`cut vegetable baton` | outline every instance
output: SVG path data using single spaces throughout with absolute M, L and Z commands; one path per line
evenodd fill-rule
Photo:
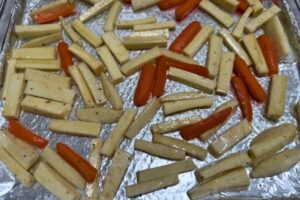
M 64 72 L 67 76 L 71 76 L 70 75 L 68 71 L 68 67 L 74 64 L 73 61 L 73 57 L 71 53 L 68 49 L 69 47 L 67 43 L 63 42 L 59 42 L 58 45 L 58 52 L 60 60 L 61 67 L 64 71 Z

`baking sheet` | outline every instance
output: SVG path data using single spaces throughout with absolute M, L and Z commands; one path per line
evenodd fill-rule
M 218 194 L 204 199 L 217 199 L 221 198 L 232 199 L 256 199 L 277 197 L 280 198 L 297 198 L 300 194 L 300 163 L 291 170 L 280 175 L 269 178 L 252 180 L 248 191 L 224 193 Z M 265 106 L 252 101 L 254 117 L 253 124 L 254 131 L 245 139 L 224 155 L 247 149 L 250 142 L 258 133 L 267 128 L 286 122 L 295 123 L 293 107 L 295 103 L 299 98 L 299 79 L 297 65 L 297 56 L 290 56 L 280 63 L 280 73 L 289 75 L 287 102 L 285 110 L 285 115 L 276 123 L 267 121 L 264 117 Z M 87 158 L 89 153 L 90 145 L 90 139 L 52 134 L 47 127 L 48 123 L 48 119 L 46 118 L 22 112 L 21 121 L 29 128 L 50 140 L 50 144 L 54 146 L 56 142 L 61 141 L 68 144 Z M 57 199 L 36 183 L 31 189 L 26 188 L 17 183 L 13 176 L 0 163 L 0 199 L 20 199 L 24 200 L 31 199 Z M 133 151 L 133 141 L 126 140 L 122 143 L 121 148 L 135 155 L 133 159 L 117 194 L 115 199 L 126 199 L 125 186 L 134 184 L 136 180 L 135 172 L 141 170 L 163 165 L 172 162 L 166 160 L 151 156 L 141 152 Z M 136 198 L 137 199 L 188 199 L 186 192 L 196 184 L 196 180 L 193 172 L 179 175 L 180 181 L 178 185 L 161 190 Z M 234 95 L 231 90 L 226 97 L 215 96 L 216 99 L 213 107 L 208 109 L 191 111 L 181 114 L 169 117 L 163 118 L 163 113 L 161 109 L 149 124 L 141 130 L 136 138 L 142 138 L 146 140 L 151 140 L 150 125 L 166 120 L 170 120 L 195 115 L 199 115 L 204 118 L 212 113 L 215 107 L 234 97 Z M 296 50 L 295 55 L 299 53 L 297 40 L 300 34 L 299 28 L 296 19 L 300 16 L 295 16 L 292 11 L 292 7 L 289 6 L 290 0 L 274 0 L 282 8 L 284 12 L 281 17 L 285 22 L 291 43 Z M 157 7 L 147 9 L 134 13 L 129 6 L 124 6 L 120 15 L 120 19 L 128 19 L 141 18 L 149 16 L 156 16 L 159 22 L 174 19 L 174 11 L 161 12 Z M 16 0 L 16 5 L 13 13 L 16 18 L 13 18 L 13 22 L 27 24 L 32 23 L 28 13 L 33 9 L 49 2 L 49 0 L 34 0 L 28 1 Z M 217 30 L 221 27 L 210 16 L 196 9 L 188 18 L 179 24 L 174 32 L 171 32 L 170 43 L 178 35 L 187 24 L 194 20 L 198 20 L 203 24 L 212 26 Z M 123 98 L 125 103 L 125 109 L 133 106 L 133 96 L 138 76 L 138 72 L 118 86 L 119 91 Z M 98 34 L 102 34 L 102 28 L 107 12 L 104 13 L 86 23 L 92 30 Z M 170 81 L 168 81 L 166 92 L 168 94 L 181 91 L 197 91 L 184 85 Z M 241 120 L 241 113 L 239 109 L 227 124 L 219 130 L 212 140 L 229 128 Z M 102 163 L 101 168 L 100 184 L 101 190 L 108 169 L 110 165 L 110 160 L 105 158 Z M 207 49 L 207 44 L 197 55 L 195 58 L 200 64 L 205 64 Z M 12 47 L 19 47 L 21 43 L 13 37 L 7 39 L 5 48 L 9 50 Z M 215 160 L 210 154 L 207 159 L 201 162 L 194 159 L 195 163 L 199 167 L 205 166 Z M 78 94 L 77 99 L 70 119 L 76 119 L 74 110 L 83 106 L 82 100 Z M 104 141 L 114 125 L 105 125 L 100 136 Z M 79 1 L 77 6 L 78 14 L 85 12 L 88 9 L 89 5 Z M 269 78 L 259 78 L 260 82 L 267 91 Z M 117 34 L 122 37 L 128 34 L 129 30 L 116 30 Z M 83 47 L 96 56 L 95 50 L 85 43 Z M 5 119 L 0 115 L 0 124 L 2 128 L 7 126 Z M 131 57 L 137 56 L 142 52 L 138 51 L 131 51 Z M 208 145 L 194 140 L 193 142 L 205 148 Z M 0 56 L 2 67 L 6 56 L 2 53 Z M 299 137 L 298 139 L 287 147 L 291 147 L 299 144 Z M 64 34 L 64 39 L 70 44 L 70 40 Z M 171 133 L 172 136 L 179 137 L 179 133 Z M 264 1 L 265 4 L 270 4 L 270 1 Z M 0 108 L 1 112 L 3 107 L 1 101 Z

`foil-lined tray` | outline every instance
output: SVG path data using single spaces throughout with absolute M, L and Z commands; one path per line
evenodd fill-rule
M 288 75 L 289 79 L 288 86 L 287 101 L 285 111 L 285 115 L 276 122 L 271 122 L 265 119 L 264 114 L 265 106 L 252 101 L 253 107 L 254 119 L 252 124 L 254 129 L 252 133 L 245 139 L 224 155 L 225 156 L 231 153 L 247 149 L 252 139 L 263 130 L 273 126 L 288 122 L 296 124 L 294 110 L 294 106 L 299 97 L 300 91 L 298 69 L 298 56 L 300 53 L 298 41 L 300 41 L 300 16 L 299 11 L 296 6 L 297 0 L 273 0 L 273 2 L 280 6 L 283 11 L 280 16 L 284 24 L 292 46 L 295 51 L 294 54 L 285 59 L 280 62 L 280 73 Z M 298 199 L 300 196 L 300 163 L 292 169 L 280 175 L 268 178 L 251 180 L 250 188 L 246 191 L 221 193 L 203 199 L 256 199 L 283 198 Z M 6 168 L 0 161 L 0 199 L 7 200 L 15 199 L 26 200 L 30 200 L 57 199 L 36 183 L 32 188 L 26 188 L 19 184 L 10 172 Z M 91 143 L 91 139 L 53 134 L 49 131 L 47 127 L 49 119 L 39 116 L 23 112 L 21 115 L 21 121 L 29 128 L 50 140 L 50 144 L 54 146 L 56 142 L 61 141 L 68 144 L 87 158 L 89 153 Z M 5 68 L 6 53 L 13 47 L 19 47 L 21 42 L 16 40 L 13 34 L 13 24 L 32 24 L 29 14 L 31 10 L 51 1 L 48 0 L 15 0 L 15 7 L 12 11 L 12 18 L 5 43 L 4 50 L 0 55 L 1 72 L 2 76 L 0 80 L 3 80 L 3 76 Z M 125 140 L 120 147 L 134 155 L 133 159 L 121 185 L 114 199 L 126 199 L 125 186 L 136 183 L 136 171 L 163 165 L 171 162 L 169 161 L 148 155 L 144 153 L 132 150 L 134 141 Z M 164 189 L 136 198 L 137 199 L 177 199 L 184 200 L 189 198 L 185 193 L 196 184 L 196 179 L 193 172 L 179 175 L 180 181 L 178 185 Z M 201 110 L 196 110 L 187 112 L 173 116 L 164 118 L 162 110 L 160 110 L 148 125 L 141 130 L 137 137 L 147 140 L 151 140 L 152 135 L 150 131 L 150 125 L 163 121 L 195 115 L 199 115 L 205 117 L 211 114 L 217 106 L 230 99 L 235 98 L 231 90 L 226 97 L 215 96 L 215 102 L 212 108 Z M 174 19 L 174 10 L 163 12 L 156 7 L 154 7 L 134 13 L 130 7 L 124 5 L 119 19 L 132 19 L 153 16 L 157 17 L 158 21 L 164 21 Z M 203 12 L 196 9 L 187 19 L 177 25 L 177 29 L 171 33 L 170 43 L 192 20 L 198 20 L 203 24 L 213 26 L 216 32 L 221 26 L 213 19 Z M 138 76 L 138 72 L 117 86 L 125 103 L 125 108 L 133 107 L 133 96 Z M 102 34 L 102 29 L 107 13 L 107 11 L 86 23 L 97 34 Z M 166 94 L 182 91 L 194 91 L 194 89 L 178 83 L 167 81 Z M 239 109 L 227 124 L 218 131 L 211 141 L 221 134 L 227 129 L 241 120 L 241 113 Z M 104 157 L 101 167 L 100 185 L 101 191 L 107 171 L 110 165 L 110 160 Z M 201 64 L 205 64 L 207 49 L 207 45 L 193 58 Z M 83 102 L 79 94 L 77 97 L 70 119 L 76 119 L 75 110 L 80 107 L 83 107 Z M 105 140 L 112 129 L 114 125 L 104 125 L 101 135 L 101 139 Z M 82 1 L 77 1 L 77 6 L 78 14 L 85 12 L 90 6 Z M 215 160 L 210 154 L 205 161 L 200 161 L 194 160 L 198 167 L 204 166 Z M 260 78 L 259 81 L 263 86 L 266 91 L 268 88 L 270 78 Z M 96 56 L 95 50 L 85 42 L 83 47 Z M 129 30 L 116 30 L 117 34 L 121 37 L 128 34 Z M 4 118 L 0 114 L 0 123 L 1 127 L 6 127 L 7 123 Z M 131 57 L 138 56 L 142 51 L 131 51 Z M 192 142 L 206 148 L 208 144 L 197 141 Z M 291 144 L 288 147 L 299 145 L 299 137 Z M 271 0 L 265 0 L 264 3 L 270 6 Z M 171 133 L 172 136 L 179 137 L 179 133 Z M 67 42 L 71 42 L 65 34 L 64 38 Z M 0 110 L 3 111 L 3 101 L 0 105 Z M 75 16 L 68 19 L 70 22 Z

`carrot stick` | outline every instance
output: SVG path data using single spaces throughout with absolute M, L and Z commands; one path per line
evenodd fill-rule
M 273 45 L 270 39 L 267 35 L 261 35 L 257 40 L 262 51 L 268 67 L 269 71 L 269 76 L 271 76 L 275 74 L 278 74 L 278 64 L 277 62 L 275 50 Z
M 190 13 L 197 7 L 200 1 L 201 0 L 186 0 L 184 4 L 180 5 L 175 11 L 176 20 L 181 21 Z
M 65 75 L 70 76 L 69 72 L 68 71 L 68 67 L 74 64 L 73 61 L 73 57 L 71 53 L 68 49 L 68 44 L 62 41 L 58 43 L 58 51 L 60 59 L 61 68 L 64 70 Z
M 181 32 L 181 33 L 173 42 L 170 46 L 169 48 L 170 50 L 178 53 L 182 53 L 184 49 L 193 39 L 198 33 L 201 29 L 201 25 L 200 22 L 196 21 L 192 22 Z
M 48 145 L 48 140 L 47 140 L 40 136 L 36 134 L 30 130 L 24 127 L 19 121 L 15 120 L 10 120 L 8 125 L 8 129 L 10 133 L 11 133 L 18 138 L 30 144 L 39 148 L 43 148 Z
M 249 4 L 247 0 L 239 0 L 238 11 L 242 12 L 242 13 L 246 11 L 250 5 Z
M 258 82 L 254 76 L 251 72 L 244 60 L 237 56 L 234 62 L 234 70 L 236 74 L 237 75 L 241 78 L 242 78 L 249 92 L 254 99 L 259 102 L 265 102 L 267 99 L 267 95 L 266 93 Z
M 167 79 L 167 73 L 168 67 L 166 62 L 166 58 L 162 56 L 157 59 L 156 76 L 153 89 L 152 92 L 152 96 L 156 97 L 160 97 L 164 94 L 166 81 Z
M 67 4 L 69 5 L 60 6 L 60 7 L 47 10 L 39 12 L 33 15 L 33 17 L 34 21 L 40 24 L 48 23 L 56 21 L 60 20 L 59 19 L 59 17 L 67 17 L 76 13 L 76 9 L 74 4 Z
M 180 129 L 180 134 L 183 139 L 188 141 L 199 137 L 202 134 L 216 127 L 224 122 L 233 111 L 232 107 L 229 107 L 213 114 L 207 118 L 197 123 L 185 126 Z
M 187 0 L 160 0 L 162 1 L 158 2 L 158 4 L 157 4 L 160 9 L 162 10 L 166 10 L 172 8 L 173 8 L 182 4 Z
M 76 169 L 88 183 L 92 183 L 95 179 L 97 175 L 98 172 L 96 168 L 95 168 L 79 154 L 73 150 L 68 146 L 62 143 L 57 143 L 56 146 L 57 153 L 68 163 Z
M 145 64 L 142 68 L 142 69 L 138 83 L 136 89 L 134 97 L 134 104 L 139 107 L 140 106 L 142 106 L 146 104 L 151 94 L 153 86 L 155 79 L 156 65 L 154 64 L 148 63 L 150 64 Z
M 247 119 L 248 121 L 252 121 L 253 114 L 252 112 L 252 108 L 249 95 L 245 85 L 242 79 L 236 76 L 233 76 L 231 82 L 232 84 L 237 96 L 241 110 L 243 114 L 243 117 Z

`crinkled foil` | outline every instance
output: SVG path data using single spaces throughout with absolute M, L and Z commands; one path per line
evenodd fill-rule
M 251 180 L 250 188 L 246 191 L 238 192 L 222 193 L 212 196 L 207 197 L 204 199 L 256 199 L 283 198 L 298 199 L 300 195 L 300 163 L 289 171 L 277 176 L 268 178 Z M 294 116 L 294 106 L 299 97 L 299 81 L 296 56 L 291 56 L 280 63 L 280 73 L 285 74 L 289 76 L 287 99 L 284 116 L 280 118 L 278 122 L 270 122 L 264 118 L 265 105 L 258 104 L 252 101 L 254 115 L 253 126 L 254 130 L 249 136 L 224 155 L 243 150 L 247 150 L 250 142 L 258 133 L 267 128 L 287 122 L 296 124 Z M 13 199 L 28 200 L 35 199 L 39 200 L 46 199 L 57 199 L 36 183 L 32 188 L 26 188 L 19 184 L 8 170 L 0 163 L 0 199 L 8 200 Z M 22 122 L 29 128 L 50 140 L 50 144 L 54 146 L 56 142 L 60 141 L 68 144 L 87 158 L 90 150 L 90 139 L 54 134 L 48 130 L 48 119 L 46 118 L 22 112 L 21 117 Z M 151 156 L 141 152 L 133 151 L 133 141 L 126 140 L 122 143 L 121 148 L 135 155 L 131 163 L 118 192 L 115 199 L 126 199 L 125 186 L 136 183 L 136 177 L 135 173 L 139 170 L 155 167 L 170 163 L 170 161 Z M 137 199 L 178 199 L 182 200 L 189 198 L 185 193 L 197 183 L 193 172 L 179 175 L 180 181 L 178 185 L 164 189 L 136 198 Z M 294 55 L 298 55 L 298 42 L 300 38 L 300 33 L 297 21 L 300 17 L 300 15 L 294 14 L 295 8 L 294 0 L 274 0 L 283 10 L 282 20 L 283 20 L 292 45 L 296 50 Z M 137 137 L 147 140 L 151 140 L 150 125 L 158 122 L 195 115 L 199 115 L 205 117 L 211 114 L 217 106 L 234 97 L 232 91 L 225 97 L 215 96 L 215 102 L 212 108 L 207 109 L 190 111 L 174 116 L 168 117 L 164 119 L 162 110 L 160 110 L 149 124 L 141 130 Z M 17 23 L 28 24 L 32 23 L 29 14 L 31 10 L 49 2 L 49 0 L 16 0 L 16 4 L 15 9 L 12 13 L 13 17 L 12 23 L 8 34 L 12 34 L 12 27 L 13 23 Z M 160 21 L 164 21 L 174 19 L 174 11 L 161 12 L 157 7 L 147 9 L 134 13 L 129 6 L 124 6 L 120 15 L 120 19 L 129 19 L 142 18 L 148 16 L 155 16 Z M 171 33 L 170 42 L 180 33 L 187 24 L 194 20 L 199 20 L 203 24 L 212 26 L 217 30 L 221 27 L 208 15 L 196 9 L 189 17 L 178 25 L 175 31 Z M 138 72 L 117 87 L 124 100 L 126 108 L 133 106 L 132 99 L 138 76 Z M 105 12 L 86 23 L 94 32 L 100 35 L 102 32 L 102 28 L 107 12 Z M 167 81 L 166 93 L 170 93 L 182 91 L 193 91 L 193 89 L 181 84 L 170 81 Z M 232 118 L 212 139 L 213 140 L 227 129 L 241 120 L 241 114 L 239 109 Z M 107 171 L 110 165 L 110 159 L 104 159 L 101 168 L 100 185 L 101 191 Z M 205 64 L 207 49 L 207 44 L 197 55 L 195 58 L 200 64 Z M 16 47 L 20 46 L 20 42 L 15 40 L 12 35 L 11 39 L 6 41 L 5 47 L 8 51 L 12 47 Z M 71 115 L 71 119 L 76 119 L 74 110 L 83 106 L 82 98 L 78 95 L 73 111 Z M 105 125 L 100 136 L 104 141 L 114 125 Z M 205 161 L 200 161 L 194 160 L 198 167 L 204 166 L 215 160 L 210 154 Z M 85 12 L 89 5 L 80 1 L 77 2 L 78 14 Z M 270 78 L 260 78 L 259 81 L 267 91 Z M 127 35 L 129 31 L 116 30 L 120 37 Z M 5 119 L 0 115 L 0 122 L 2 128 L 7 126 Z M 85 43 L 85 48 L 96 56 L 95 50 Z M 131 56 L 134 57 L 139 55 L 141 51 L 132 51 Z M 5 60 L 5 56 L 3 53 L 0 55 L 2 67 Z M 298 137 L 288 148 L 299 144 Z M 207 143 L 204 144 L 198 141 L 192 141 L 203 147 L 207 147 Z M 64 34 L 64 39 L 68 42 L 70 42 L 68 38 Z M 173 133 L 170 135 L 179 137 L 178 133 Z M 270 1 L 265 1 L 266 4 L 270 4 Z M 1 102 L 0 109 L 4 108 Z

